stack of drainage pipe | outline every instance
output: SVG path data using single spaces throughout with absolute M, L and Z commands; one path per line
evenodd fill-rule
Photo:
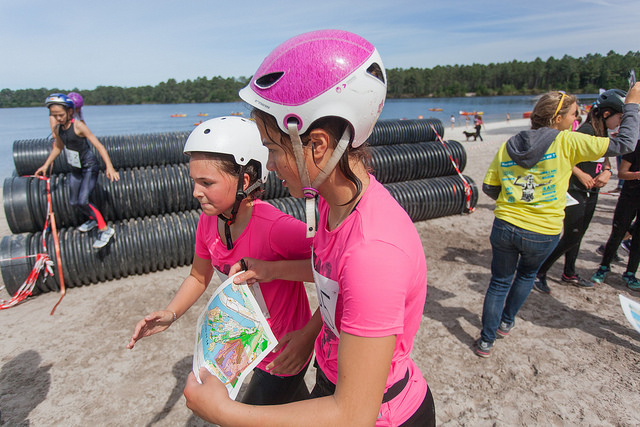
M 120 182 L 111 182 L 105 177 L 103 164 L 91 201 L 116 231 L 114 239 L 107 247 L 99 250 L 91 248 L 97 232 L 81 233 L 76 228 L 87 218 L 82 218 L 69 206 L 69 191 L 67 183 L 70 171 L 62 154 L 54 163 L 50 180 L 52 208 L 59 228 L 60 258 L 66 286 L 73 287 L 191 264 L 193 258 L 196 228 L 200 212 L 198 202 L 193 198 L 187 158 L 182 151 L 188 132 L 171 133 L 101 137 L 113 163 L 120 174 Z M 466 152 L 458 141 L 437 142 L 433 126 L 440 136 L 444 133 L 442 123 L 436 119 L 419 120 L 379 120 L 369 140 L 372 172 L 415 221 L 464 213 L 477 204 L 478 191 L 471 178 L 458 174 L 466 165 Z M 42 232 L 47 214 L 46 182 L 29 176 L 44 162 L 50 151 L 51 140 L 15 140 L 13 150 L 16 175 L 5 179 L 3 190 L 5 216 L 13 235 L 3 237 L 0 242 L 1 275 L 8 291 L 11 295 L 18 289 L 31 271 L 35 259 L 28 257 L 42 251 Z M 274 174 L 270 173 L 263 196 L 266 201 L 298 219 L 304 219 L 304 200 L 292 198 Z M 34 293 L 59 290 L 58 275 L 38 280 Z M 54 248 L 51 233 L 45 233 L 46 248 Z M 465 181 L 471 186 L 470 201 L 465 194 Z M 50 255 L 56 266 L 56 254 L 50 249 Z

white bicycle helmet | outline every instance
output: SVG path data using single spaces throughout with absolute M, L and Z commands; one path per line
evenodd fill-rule
M 370 135 L 384 105 L 387 87 L 385 70 L 379 54 L 373 45 L 358 35 L 343 30 L 318 30 L 293 37 L 274 49 L 261 64 L 248 86 L 240 90 L 239 96 L 250 105 L 273 116 L 282 131 L 290 135 L 297 166 L 307 204 L 307 235 L 312 236 L 316 230 L 314 199 L 317 195 L 317 188 L 334 168 L 350 143 L 354 148 L 362 145 Z M 314 121 L 329 116 L 344 118 L 350 125 L 338 143 L 330 160 L 312 184 L 305 166 L 302 144 L 299 135 L 305 133 Z
M 185 144 L 183 152 L 188 155 L 194 152 L 216 153 L 232 155 L 235 161 L 240 167 L 237 186 L 236 198 L 229 219 L 222 214 L 217 215 L 225 224 L 226 245 L 230 251 L 233 247 L 231 236 L 230 227 L 235 221 L 237 212 L 242 200 L 267 181 L 268 173 L 266 166 L 268 159 L 268 149 L 264 147 L 256 124 L 253 120 L 232 116 L 211 119 L 199 124 L 190 134 Z M 249 186 L 245 191 L 243 187 L 244 167 L 252 160 L 260 164 L 259 176 L 257 181 Z
M 190 134 L 185 144 L 183 152 L 188 155 L 192 152 L 203 152 L 227 154 L 232 155 L 238 165 L 245 166 L 253 159 L 261 164 L 260 181 L 265 184 L 269 175 L 266 166 L 268 158 L 268 149 L 262 145 L 261 138 L 256 123 L 252 120 L 234 116 L 228 116 L 210 119 L 198 125 Z

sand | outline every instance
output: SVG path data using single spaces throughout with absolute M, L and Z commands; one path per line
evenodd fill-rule
M 475 212 L 469 215 L 452 216 L 415 223 L 423 239 L 428 268 L 428 294 L 421 328 L 416 338 L 413 355 L 433 391 L 439 425 L 505 426 L 520 425 L 640 425 L 640 335 L 627 324 L 617 299 L 620 292 L 640 301 L 640 294 L 626 290 L 620 277 L 625 265 L 616 263 L 607 283 L 589 291 L 558 282 L 563 264 L 557 263 L 549 273 L 552 295 L 532 293 L 517 317 L 517 326 L 508 337 L 497 342 L 489 359 L 478 358 L 473 352 L 473 341 L 479 336 L 483 298 L 489 281 L 491 254 L 489 242 L 494 202 L 481 193 Z M 152 426 L 207 425 L 187 410 L 182 392 L 191 364 L 196 319 L 217 282 L 213 282 L 207 293 L 186 315 L 164 333 L 140 341 L 132 351 L 124 348 L 137 321 L 150 311 L 164 308 L 190 269 L 185 267 L 71 289 L 53 316 L 48 314 L 60 296 L 55 292 L 37 296 L 16 307 L 0 312 L 0 399 L 1 421 L 4 425 L 65 426 L 104 425 Z M 465 141 L 463 124 L 452 130 L 447 126 L 445 138 L 459 140 L 467 148 L 468 162 L 464 172 L 479 186 L 498 145 L 529 123 L 522 119 L 498 123 L 486 123 L 483 142 Z M 613 195 L 601 195 L 596 214 L 584 239 L 577 272 L 587 278 L 596 270 L 600 258 L 594 251 L 609 235 L 612 215 L 617 198 Z M 10 234 L 2 211 L 0 235 Z M 604 190 L 611 190 L 615 185 L 614 178 Z M 8 298 L 6 291 L 0 291 L 0 298 Z M 306 377 L 313 384 L 313 370 Z

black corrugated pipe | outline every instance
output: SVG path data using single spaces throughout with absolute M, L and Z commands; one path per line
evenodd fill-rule
M 187 131 L 147 134 L 98 137 L 108 151 L 115 169 L 184 163 L 188 161 L 188 157 L 183 154 L 184 143 L 190 133 Z M 444 137 L 444 128 L 442 122 L 438 119 L 416 119 L 408 120 L 386 119 L 377 122 L 368 141 L 371 146 L 405 143 L 412 143 L 436 140 L 436 136 L 431 127 L 432 124 L 440 136 Z M 50 139 L 14 140 L 13 147 L 13 153 L 15 169 L 18 175 L 31 175 L 44 163 L 52 148 L 52 143 Z M 64 152 L 53 162 L 53 174 L 70 172 Z M 101 157 L 96 155 L 103 171 L 104 167 Z
M 120 181 L 110 182 L 101 171 L 91 201 L 107 220 L 115 220 L 161 214 L 199 208 L 192 194 L 192 184 L 187 163 L 163 166 L 136 167 L 120 171 Z M 382 184 L 456 174 L 450 155 L 460 171 L 464 170 L 467 161 L 465 148 L 457 141 L 446 141 L 447 149 L 438 141 L 371 147 L 373 173 Z M 42 229 L 46 218 L 46 183 L 40 179 L 19 177 L 8 177 L 4 183 L 4 209 L 8 224 L 13 233 L 34 232 Z M 85 221 L 69 204 L 68 175 L 60 174 L 51 176 L 51 186 L 53 210 L 60 227 L 74 227 Z M 270 171 L 263 198 L 271 199 L 289 196 L 287 188 Z
M 82 233 L 72 228 L 64 228 L 59 231 L 59 238 L 62 266 L 66 287 L 73 287 L 162 270 L 191 264 L 193 259 L 196 229 L 201 211 L 192 210 L 151 217 L 130 219 L 108 224 L 116 230 L 112 243 L 99 251 L 91 247 L 97 235 L 97 231 Z M 42 253 L 42 232 L 4 236 L 0 241 L 0 253 L 2 276 L 7 290 L 12 296 L 26 279 L 34 265 L 35 258 L 16 258 Z M 34 293 L 46 292 L 59 289 L 58 274 L 44 280 L 38 279 Z M 52 262 L 57 266 L 53 238 L 48 233 L 46 242 Z

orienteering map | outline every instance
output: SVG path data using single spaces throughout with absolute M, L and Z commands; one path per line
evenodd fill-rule
M 221 284 L 211 297 L 197 323 L 196 332 L 196 341 L 193 362 L 193 372 L 200 383 L 199 370 L 203 366 L 225 384 L 231 398 L 235 399 L 245 378 L 258 363 L 276 346 L 277 341 L 247 283 L 233 284 L 234 275 Z

